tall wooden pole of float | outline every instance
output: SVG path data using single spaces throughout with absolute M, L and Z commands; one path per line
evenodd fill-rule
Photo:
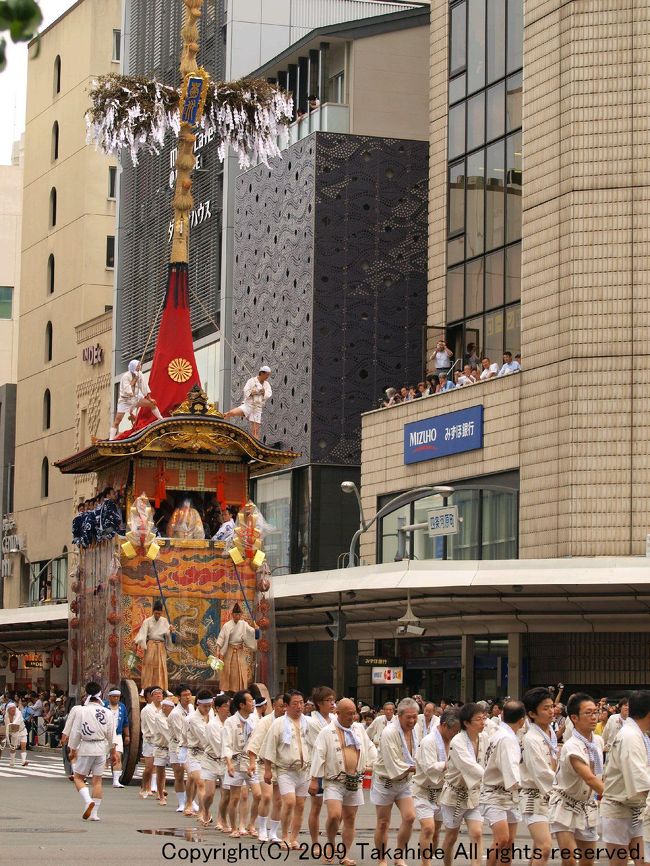
M 192 173 L 195 162 L 194 150 L 195 136 L 191 123 L 181 121 L 176 164 L 176 178 L 173 202 L 174 216 L 174 228 L 170 256 L 170 263 L 188 263 L 189 245 L 190 215 L 193 206 L 192 185 Z M 199 21 L 204 0 L 183 0 L 185 9 L 183 26 L 181 31 L 182 45 L 180 64 L 181 86 L 188 76 L 198 70 L 196 59 L 199 49 Z

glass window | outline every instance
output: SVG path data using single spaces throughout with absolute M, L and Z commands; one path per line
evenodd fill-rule
M 522 185 L 522 140 L 521 131 L 508 137 L 506 151 L 507 205 L 507 241 L 513 241 L 521 238 L 521 207 Z
M 487 148 L 486 202 L 485 225 L 486 249 L 492 249 L 498 246 L 502 246 L 504 242 L 505 195 L 504 188 L 504 144 L 502 140 Z
M 448 233 L 450 236 L 458 233 L 464 231 L 465 201 L 465 174 L 464 161 L 452 165 L 449 169 L 449 222 Z
M 512 352 L 513 356 L 521 351 L 520 342 L 520 305 L 516 304 L 505 309 L 505 350 Z
M 395 556 L 397 552 L 397 538 L 398 518 L 404 518 L 407 525 L 410 521 L 411 517 L 411 506 L 407 504 L 396 511 L 389 514 L 381 520 L 381 525 L 379 537 L 380 539 L 381 562 L 391 562 L 395 560 Z M 410 557 L 410 541 L 407 541 L 407 557 Z
M 469 0 L 468 13 L 468 55 L 467 60 L 468 92 L 472 93 L 485 85 L 485 31 L 486 27 L 485 14 L 485 0 Z
M 117 170 L 117 166 L 109 166 L 108 173 L 109 171 L 108 180 L 108 199 L 116 199 Z
M 290 573 L 291 567 L 290 561 L 291 495 L 291 473 L 255 480 L 255 502 L 263 517 L 271 527 L 266 535 L 264 548 L 266 553 L 268 564 L 272 571 L 286 569 L 283 573 Z
M 504 304 L 504 255 L 502 250 L 501 250 L 486 256 L 485 279 L 485 309 L 490 309 Z
M 479 490 L 465 490 L 459 489 L 449 499 L 449 504 L 458 505 L 460 521 L 460 529 L 457 534 L 448 536 L 447 543 L 448 559 L 461 560 L 473 560 L 479 558 Z
M 465 330 L 464 345 L 466 349 L 464 356 L 470 355 L 467 349 L 472 343 L 480 356 L 483 343 L 483 320 L 481 316 L 473 319 L 468 320 L 465 325 Z
M 53 332 L 52 323 L 48 321 L 46 326 L 45 341 L 45 362 L 51 362 L 53 355 Z
M 51 399 L 50 390 L 46 389 L 44 393 L 43 402 L 43 429 L 48 430 L 51 425 Z
M 523 66 L 523 4 L 522 0 L 508 0 L 507 66 L 508 73 L 518 70 Z
M 462 74 L 457 76 L 449 81 L 449 103 L 452 104 L 465 97 L 466 93 L 466 75 Z
M 413 532 L 413 558 L 419 560 L 444 559 L 444 540 L 443 536 L 435 537 L 429 537 L 428 532 L 426 530 Z M 429 510 L 442 507 L 444 503 L 443 496 L 435 495 L 418 500 L 414 504 L 414 523 L 422 523 L 427 522 L 427 514 Z
M 0 319 L 12 319 L 12 309 L 13 287 L 4 286 L 0 286 Z
M 482 150 L 467 157 L 466 234 L 466 256 L 470 258 L 482 253 L 484 249 L 484 174 L 485 170 L 484 163 L 484 151 Z
M 502 308 L 492 313 L 485 314 L 485 337 L 484 356 L 489 357 L 492 363 L 497 363 L 500 367 L 502 363 L 503 345 L 503 320 L 504 316 Z
M 450 322 L 462 319 L 464 314 L 464 265 L 459 265 L 461 266 L 449 269 L 447 276 L 447 320 Z
M 56 188 L 53 187 L 50 192 L 49 209 L 49 224 L 50 228 L 56 227 L 57 217 L 57 193 Z
M 488 89 L 487 94 L 487 133 L 486 140 L 489 141 L 504 135 L 505 127 L 505 105 L 504 101 L 505 93 L 505 88 L 503 82 Z
M 520 299 L 521 295 L 521 244 L 516 244 L 506 249 L 506 287 L 505 302 L 509 303 Z
M 44 457 L 42 462 L 41 471 L 41 497 L 46 499 L 49 495 L 49 465 L 47 457 Z
M 497 80 L 503 77 L 505 73 L 505 40 L 506 32 L 505 9 L 505 0 L 488 0 L 488 7 L 487 36 L 488 40 L 487 51 L 488 74 L 487 79 L 489 83 Z
M 106 268 L 110 269 L 114 268 L 115 258 L 115 236 L 107 236 L 106 241 Z
M 465 68 L 466 64 L 466 3 L 464 1 L 451 8 L 450 61 L 450 77 Z
M 471 151 L 485 142 L 485 94 L 483 92 L 467 100 L 467 149 Z
M 113 29 L 112 59 L 113 62 L 121 62 L 121 31 Z
M 48 258 L 47 273 L 47 289 L 49 294 L 54 293 L 55 287 L 55 259 L 53 254 L 50 254 Z
M 510 132 L 522 126 L 522 72 L 515 74 L 507 79 L 507 131 Z
M 195 356 L 198 374 L 203 388 L 211 402 L 217 403 L 219 395 L 219 341 L 200 348 L 195 351 Z
M 342 71 L 330 78 L 328 90 L 328 101 L 331 103 L 343 104 L 345 101 L 344 71 Z
M 449 110 L 448 153 L 448 158 L 452 159 L 464 153 L 465 149 L 465 104 L 462 103 Z
M 447 247 L 447 265 L 450 266 L 462 261 L 464 257 L 464 236 L 461 236 L 449 241 Z
M 483 284 L 484 262 L 483 257 L 466 263 L 465 298 L 465 315 L 473 315 L 483 310 Z
M 482 558 L 489 560 L 517 559 L 517 497 L 516 493 L 484 490 L 483 495 L 482 520 Z
M 54 62 L 54 94 L 56 95 L 60 93 L 61 87 L 61 61 L 60 56 L 57 55 Z
M 51 156 L 53 161 L 57 160 L 59 156 L 59 124 L 55 120 L 52 129 L 52 152 Z

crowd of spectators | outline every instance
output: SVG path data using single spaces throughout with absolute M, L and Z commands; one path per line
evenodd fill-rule
M 381 407 L 386 408 L 402 403 L 448 391 L 453 389 L 482 383 L 490 379 L 511 375 L 521 371 L 521 353 L 513 354 L 509 351 L 504 352 L 501 366 L 487 357 L 480 358 L 474 343 L 469 343 L 463 358 L 463 367 L 453 360 L 453 352 L 444 340 L 440 340 L 429 359 L 435 370 L 428 373 L 425 380 L 415 385 L 405 385 L 398 389 L 394 387 L 385 388 L 385 396 L 381 401 Z
M 45 745 L 54 748 L 58 747 L 68 711 L 68 698 L 63 690 L 39 691 L 6 691 L 0 697 L 0 725 L 4 724 L 4 718 L 7 704 L 11 701 L 15 702 L 23 717 L 28 737 L 28 743 L 27 747 L 30 751 L 35 745 Z

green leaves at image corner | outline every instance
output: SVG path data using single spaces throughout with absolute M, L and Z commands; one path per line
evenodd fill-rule
M 6 31 L 14 43 L 25 42 L 30 40 L 34 37 L 43 17 L 39 4 L 34 0 L 0 0 L 0 32 Z M 5 37 L 0 37 L 0 71 L 4 70 L 6 65 L 6 41 Z

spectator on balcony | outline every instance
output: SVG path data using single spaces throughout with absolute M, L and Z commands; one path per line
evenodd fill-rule
M 517 371 L 520 372 L 521 370 L 521 353 L 516 353 L 514 357 L 514 363 L 517 365 L 518 369 Z
M 405 386 L 403 386 L 400 390 L 400 398 L 401 402 L 405 402 L 409 400 L 409 389 Z
M 457 383 L 456 383 L 458 387 L 461 387 L 475 384 L 477 380 L 475 373 L 469 363 L 464 366 L 463 370 L 458 376 Z
M 420 395 L 419 391 L 413 386 L 409 386 L 407 400 L 410 401 L 417 399 Z
M 296 116 L 296 120 L 298 123 L 303 119 L 308 116 L 307 112 L 299 108 L 297 111 Z
M 481 362 L 482 369 L 480 375 L 480 380 L 483 381 L 496 377 L 498 373 L 499 368 L 497 363 L 492 363 L 488 357 L 484 357 Z
M 439 376 L 436 374 L 431 374 L 427 376 L 428 388 L 428 394 L 433 395 L 437 393 L 439 382 Z
M 431 358 L 435 361 L 436 374 L 448 374 L 452 364 L 453 352 L 447 345 L 446 341 L 444 339 L 438 341 L 436 349 Z
M 477 370 L 479 365 L 479 359 L 476 346 L 472 341 L 472 343 L 468 343 L 465 355 L 464 362 L 465 365 L 469 365 L 472 370 Z
M 419 382 L 418 385 L 416 397 L 423 397 L 428 396 L 430 392 L 428 387 L 425 382 Z
M 383 403 L 383 407 L 386 408 L 396 405 L 401 402 L 401 398 L 399 394 L 395 388 L 390 387 L 385 390 L 385 394 L 386 398 Z
M 320 106 L 320 100 L 316 96 L 312 94 L 312 95 L 308 96 L 308 100 L 309 110 L 312 111 Z
M 440 393 L 451 390 L 455 387 L 454 383 L 448 379 L 447 373 L 439 373 L 439 383 L 438 388 L 436 393 Z
M 512 352 L 506 351 L 503 355 L 503 364 L 498 374 L 499 377 L 519 372 L 520 366 L 518 362 L 513 361 Z

